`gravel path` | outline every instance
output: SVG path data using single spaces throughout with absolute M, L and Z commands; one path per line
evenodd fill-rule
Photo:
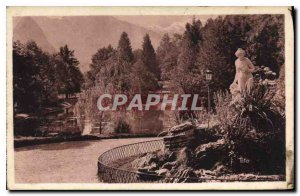
M 16 183 L 97 183 L 97 160 L 100 154 L 112 148 L 123 145 L 156 139 L 158 138 L 130 138 L 128 139 L 109 139 L 97 141 L 87 141 L 67 142 L 56 144 L 47 144 L 28 147 L 18 148 L 15 151 L 15 173 Z

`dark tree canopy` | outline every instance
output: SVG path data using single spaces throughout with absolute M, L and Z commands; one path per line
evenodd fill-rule
M 188 23 L 186 24 L 186 28 L 179 47 L 179 54 L 177 58 L 177 65 L 171 74 L 171 78 L 178 87 L 180 92 L 189 93 L 196 93 L 200 92 L 203 87 L 203 82 L 201 74 L 199 68 L 196 63 L 196 58 L 202 39 L 202 34 L 201 29 L 202 25 L 200 21 L 193 20 L 192 24 Z
M 80 91 L 83 80 L 83 76 L 78 66 L 79 65 L 79 61 L 75 58 L 74 54 L 74 50 L 70 50 L 66 44 L 65 46 L 61 47 L 59 52 L 57 56 L 58 60 L 59 67 L 58 72 L 59 70 L 59 77 L 61 78 L 62 84 L 61 89 L 60 87 L 60 92 L 66 94 L 67 97 L 70 94 L 81 92 Z
M 145 64 L 149 71 L 153 73 L 159 80 L 160 77 L 160 72 L 157 61 L 156 56 L 156 54 L 151 42 L 150 37 L 147 33 L 144 37 L 143 43 L 142 46 L 142 60 L 144 64 Z
M 90 69 L 86 74 L 86 82 L 87 87 L 90 86 L 94 86 L 96 82 L 99 78 L 99 73 L 102 69 L 102 71 L 106 71 L 106 74 L 108 74 L 107 71 L 108 71 L 107 68 L 111 62 L 112 57 L 116 55 L 116 51 L 110 44 L 108 47 L 104 47 L 98 50 L 92 57 L 92 62 L 90 65 Z
M 132 62 L 134 57 L 133 54 L 131 44 L 127 33 L 125 32 L 124 31 L 121 35 L 118 45 L 118 53 L 119 61 L 130 62 Z
M 159 87 L 157 79 L 153 73 L 148 70 L 148 69 L 141 59 L 139 59 L 134 63 L 133 67 L 134 79 L 135 83 L 134 84 L 136 90 L 135 91 L 136 93 L 140 93 L 145 94 L 149 92 L 150 91 L 155 91 Z
M 136 92 L 137 84 L 139 84 L 139 90 L 146 91 L 156 87 L 158 80 L 169 80 L 175 87 L 177 91 L 187 93 L 195 93 L 206 96 L 207 82 L 205 79 L 205 70 L 210 69 L 213 73 L 213 79 L 211 82 L 211 87 L 213 91 L 228 89 L 234 78 L 235 70 L 235 53 L 238 48 L 243 48 L 246 52 L 246 56 L 257 66 L 268 66 L 279 75 L 279 71 L 284 63 L 283 17 L 271 15 L 228 15 L 206 20 L 205 25 L 195 18 L 185 26 L 185 31 L 181 34 L 165 34 L 162 39 L 156 51 L 153 47 L 150 36 L 146 34 L 143 40 L 142 47 L 133 51 L 131 45 L 127 32 L 122 33 L 116 50 L 109 46 L 101 48 L 92 56 L 92 62 L 90 66 L 90 70 L 86 75 L 87 80 L 94 86 L 99 82 L 110 89 L 114 92 Z M 147 81 L 151 83 L 150 87 L 146 85 Z M 143 77 L 148 79 L 141 80 Z
M 246 55 L 250 58 L 255 66 L 267 66 L 269 67 L 278 74 L 281 66 L 283 65 L 283 43 L 282 31 L 283 25 L 283 16 L 258 15 L 256 16 L 233 16 L 219 17 L 215 19 L 209 19 L 203 29 L 203 42 L 201 45 L 197 61 L 197 63 L 201 70 L 210 69 L 213 71 L 213 83 L 215 90 L 220 89 L 227 89 L 232 82 L 235 72 L 235 51 L 239 48 L 245 49 L 247 53 Z
M 61 47 L 58 54 L 51 55 L 43 51 L 35 42 L 31 41 L 23 44 L 18 41 L 13 44 L 13 73 L 14 95 L 14 104 L 17 111 L 22 112 L 39 112 L 44 107 L 56 105 L 59 93 L 66 93 L 66 94 L 79 92 L 83 80 L 82 75 L 78 67 L 79 62 L 77 60 L 74 56 L 74 51 L 69 50 L 67 46 Z
M 192 24 L 188 23 L 186 25 L 186 29 L 184 33 L 184 37 L 185 37 L 190 40 L 192 45 L 195 46 L 197 46 L 202 40 L 202 24 L 200 20 L 195 20 L 197 19 L 193 18 Z
M 165 34 L 162 38 L 162 39 L 159 46 L 157 50 L 157 58 L 161 75 L 161 79 L 164 80 L 170 80 L 171 72 L 177 65 L 177 59 L 179 54 L 179 50 L 178 43 L 177 44 L 179 38 L 175 38 L 174 36 L 173 41 L 168 34 Z

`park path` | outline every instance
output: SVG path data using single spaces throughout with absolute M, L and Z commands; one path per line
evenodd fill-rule
M 97 141 L 85 141 L 67 142 L 55 144 L 46 144 L 20 148 L 15 149 L 15 177 L 16 183 L 97 183 L 97 160 L 100 154 L 112 148 L 123 145 L 139 142 L 153 140 L 158 138 L 129 138 L 127 139 L 108 139 Z

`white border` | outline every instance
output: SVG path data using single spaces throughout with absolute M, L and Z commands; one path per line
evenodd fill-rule
M 40 5 L 57 6 L 61 5 L 68 6 L 85 6 L 100 5 L 117 6 L 124 5 L 128 6 L 145 5 L 157 6 L 161 5 L 172 6 L 181 6 L 179 5 L 188 6 L 234 6 L 280 6 L 289 6 L 294 5 L 298 11 L 296 23 L 297 23 L 297 30 L 300 26 L 299 19 L 299 14 L 300 0 L 263 0 L 265 1 L 259 0 L 244 1 L 242 0 L 203 0 L 199 1 L 191 0 L 174 0 L 170 1 L 152 0 L 125 0 L 112 0 L 108 1 L 94 0 L 74 0 L 70 1 L 54 0 L 25 0 L 4 0 L 0 2 L 0 21 L 0 38 L 1 48 L 0 57 L 1 61 L 0 72 L 0 88 L 6 89 L 6 47 L 6 6 L 36 6 Z M 0 167 L 0 172 L 1 176 L 0 180 L 1 190 L 1 194 L 9 194 L 9 192 L 5 191 L 6 187 L 6 142 L 0 142 L 0 151 L 2 156 L 0 158 L 1 162 Z M 0 115 L 1 122 L 0 125 L 1 135 L 3 139 L 6 138 L 6 117 L 6 110 L 2 109 Z M 5 90 L 4 90 L 4 94 L 5 95 L 1 96 L 0 107 L 2 108 L 6 108 L 6 94 Z M 258 195 L 263 194 L 256 192 L 253 194 Z M 297 40 L 297 44 L 299 47 L 299 37 Z M 296 121 L 300 121 L 299 114 Z M 299 76 L 300 72 L 298 68 L 297 75 Z M 297 140 L 299 141 L 299 134 L 298 132 Z M 158 194 L 168 194 L 166 193 L 155 193 Z M 297 165 L 299 167 L 299 160 Z M 297 112 L 299 108 L 299 104 L 297 110 Z M 105 192 L 100 194 L 106 194 Z M 60 194 L 56 192 L 55 194 Z M 215 193 L 211 193 L 214 195 Z
M 291 173 L 293 165 L 293 133 L 294 123 L 293 119 L 294 115 L 293 110 L 294 105 L 293 86 L 294 82 L 293 39 L 293 30 L 290 12 L 287 7 L 204 7 L 118 7 L 8 7 L 7 30 L 8 34 L 7 41 L 7 51 L 12 51 L 12 16 L 45 15 L 134 15 L 204 15 L 246 14 L 285 14 L 285 25 L 286 71 L 286 80 L 287 134 L 286 140 L 287 142 L 287 174 Z M 146 184 L 142 183 L 136 184 L 110 184 L 72 184 L 74 183 L 63 184 L 55 183 L 51 184 L 47 183 L 33 184 L 16 184 L 14 181 L 14 159 L 12 122 L 12 112 L 13 108 L 11 104 L 12 102 L 12 54 L 8 52 L 7 57 L 7 89 L 8 131 L 7 139 L 8 153 L 8 172 L 9 176 L 8 187 L 11 189 L 62 189 L 60 190 L 69 189 L 101 189 L 99 190 L 107 189 L 116 190 L 120 189 L 139 190 L 149 189 L 156 190 L 160 189 L 177 190 L 205 190 L 220 189 L 224 190 L 237 189 L 284 189 L 293 187 L 288 182 L 291 182 L 291 175 L 287 175 L 287 182 L 263 182 L 213 183 L 201 183 L 179 184 Z

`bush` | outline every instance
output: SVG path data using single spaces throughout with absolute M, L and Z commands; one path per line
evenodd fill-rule
M 226 144 L 229 150 L 228 158 L 226 162 L 234 172 L 258 172 L 270 174 L 273 173 L 284 173 L 285 165 L 285 116 L 281 106 L 285 104 L 278 100 L 274 101 L 274 96 L 278 90 L 277 81 L 266 79 L 255 78 L 251 92 L 244 94 L 240 99 L 233 101 L 231 94 L 227 92 L 217 92 L 214 97 L 215 101 L 216 117 L 219 122 L 220 133 L 223 135 Z M 251 160 L 247 166 L 241 164 L 240 158 Z
M 125 120 L 121 119 L 119 120 L 118 120 L 117 124 L 114 130 L 115 133 L 129 133 L 131 128 L 130 126 Z
M 27 119 L 23 118 L 14 118 L 14 136 L 35 136 L 40 133 L 38 131 L 40 123 L 41 123 L 39 118 L 33 117 L 31 117 Z

